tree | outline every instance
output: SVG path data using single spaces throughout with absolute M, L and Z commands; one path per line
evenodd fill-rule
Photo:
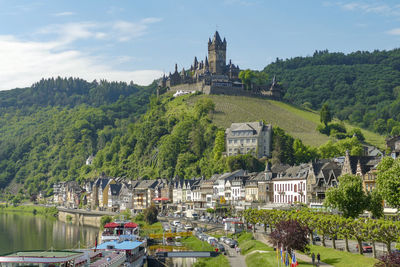
M 295 220 L 287 220 L 279 222 L 275 225 L 276 229 L 272 232 L 270 236 L 273 242 L 274 246 L 283 246 L 286 250 L 291 251 L 292 249 L 297 250 L 304 251 L 309 242 L 307 235 L 308 231 L 307 227 L 300 225 L 300 223 Z
M 238 78 L 239 76 L 239 78 L 245 86 L 247 90 L 250 90 L 251 88 L 252 80 L 253 80 L 255 76 L 254 72 L 249 69 L 244 70 L 240 71 Z
M 332 120 L 332 115 L 330 111 L 329 107 L 327 103 L 325 103 L 322 107 L 320 113 L 320 120 L 323 124 L 324 122 L 325 127 L 327 127 L 329 122 Z
M 101 217 L 100 222 L 101 228 L 103 228 L 105 224 L 110 223 L 112 221 L 112 217 L 107 215 L 105 215 Z
M 144 219 L 148 224 L 152 224 L 156 222 L 157 222 L 158 210 L 154 205 L 151 205 L 151 206 L 145 209 L 143 213 L 144 213 Z
M 400 267 L 400 252 L 396 252 L 390 252 L 387 254 L 380 257 L 379 262 L 374 265 L 374 267 Z
M 326 198 L 323 204 L 329 207 L 337 209 L 342 212 L 344 217 L 349 218 L 356 218 L 361 213 L 368 207 L 368 198 L 363 189 L 362 185 L 362 181 L 360 177 L 353 175 L 347 174 L 339 177 L 339 185 L 340 186 L 328 189 L 326 193 Z
M 357 220 L 353 220 L 349 225 L 349 229 L 352 237 L 356 240 L 358 244 L 358 248 L 359 254 L 363 255 L 362 242 L 362 241 L 368 238 L 368 230 L 364 219 L 355 219 Z
M 381 195 L 378 190 L 374 189 L 372 192 L 368 194 L 368 198 L 367 202 L 369 203 L 368 206 L 367 210 L 371 212 L 373 218 L 381 218 L 383 215 L 383 199 Z
M 219 130 L 216 134 L 214 146 L 213 151 L 213 157 L 214 161 L 218 161 L 221 157 L 222 156 L 222 152 L 225 151 L 225 133 L 223 130 Z
M 384 157 L 377 167 L 378 172 L 376 181 L 377 189 L 382 196 L 391 207 L 400 208 L 400 158 L 398 158 L 395 160 L 390 157 Z
M 317 149 L 303 144 L 301 140 L 299 139 L 295 139 L 293 144 L 294 156 L 294 160 L 296 164 L 305 163 L 310 161 L 318 157 Z
M 383 242 L 386 246 L 388 252 L 392 251 L 391 250 L 391 243 L 397 241 L 399 237 L 400 233 L 400 223 L 382 219 L 378 219 L 380 220 L 377 220 L 378 224 L 377 231 L 378 231 L 377 235 L 379 236 L 379 241 Z

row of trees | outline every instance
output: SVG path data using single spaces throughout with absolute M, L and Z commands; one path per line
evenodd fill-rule
M 362 246 L 363 241 L 372 241 L 374 257 L 376 257 L 376 251 L 375 246 L 376 242 L 381 242 L 386 245 L 387 251 L 391 252 L 391 243 L 399 241 L 400 233 L 400 222 L 381 219 L 361 218 L 346 218 L 342 216 L 333 214 L 313 211 L 309 209 L 304 208 L 299 210 L 294 209 L 286 211 L 284 210 L 264 210 L 248 209 L 243 212 L 243 216 L 246 222 L 253 224 L 260 223 L 264 224 L 264 231 L 267 231 L 267 225 L 272 233 L 274 228 L 279 222 L 293 220 L 299 222 L 301 226 L 306 227 L 311 242 L 313 242 L 313 236 L 316 231 L 322 236 L 322 245 L 326 247 L 326 238 L 329 237 L 332 239 L 332 245 L 336 250 L 336 238 L 340 237 L 345 239 L 345 250 L 349 252 L 349 245 L 348 240 L 353 239 L 357 241 L 358 245 L 359 253 L 363 255 Z M 282 244 L 286 247 L 297 249 L 289 246 Z

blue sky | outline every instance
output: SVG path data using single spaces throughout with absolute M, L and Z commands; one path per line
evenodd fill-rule
M 283 59 L 298 56 L 312 55 L 315 50 L 328 50 L 348 53 L 359 50 L 387 50 L 399 47 L 400 41 L 400 1 L 365 0 L 343 1 L 328 0 L 324 1 L 308 0 L 203 0 L 199 1 L 179 0 L 174 1 L 162 0 L 125 0 L 70 0 L 66 1 L 46 0 L 0 0 L 0 90 L 29 86 L 43 77 L 62 76 L 80 77 L 88 80 L 99 79 L 130 81 L 140 84 L 147 84 L 164 73 L 173 72 L 174 64 L 178 63 L 179 69 L 190 66 L 195 55 L 201 59 L 207 55 L 207 40 L 217 30 L 228 42 L 227 57 L 242 68 L 261 69 L 278 57 Z

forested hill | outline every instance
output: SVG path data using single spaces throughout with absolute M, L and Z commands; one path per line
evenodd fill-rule
M 390 51 L 356 52 L 350 54 L 336 53 L 330 53 L 326 51 L 316 51 L 312 57 L 300 57 L 284 60 L 278 59 L 263 70 L 271 76 L 276 75 L 278 80 L 283 84 L 286 91 L 284 100 L 297 105 L 319 110 L 324 103 L 328 103 L 335 116 L 342 120 L 348 120 L 352 123 L 364 128 L 370 129 L 382 134 L 400 134 L 400 48 Z
M 89 82 L 79 79 L 58 79 L 43 80 L 29 88 L 6 91 L 0 92 L 0 191 L 12 181 L 24 183 L 26 192 L 30 195 L 41 190 L 51 194 L 51 186 L 55 181 L 79 179 L 85 177 L 87 169 L 82 169 L 88 156 L 95 154 L 113 140 L 114 136 L 126 131 L 131 124 L 135 122 L 140 115 L 146 112 L 150 97 L 156 91 L 156 84 L 145 87 L 119 82 Z
M 115 102 L 121 97 L 126 97 L 136 93 L 145 88 L 132 83 L 128 84 L 123 82 L 109 82 L 105 80 L 89 82 L 85 80 L 77 78 L 66 78 L 56 77 L 58 78 L 43 79 L 27 88 L 10 90 L 4 91 L 0 91 L 0 112 L 3 112 L 11 108 L 29 110 L 30 107 L 34 107 L 33 112 L 37 107 L 58 106 L 62 106 L 73 107 L 82 104 L 86 104 L 90 106 L 99 106 Z M 153 88 L 155 88 L 153 83 Z

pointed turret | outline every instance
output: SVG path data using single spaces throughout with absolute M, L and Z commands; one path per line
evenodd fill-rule
M 206 55 L 205 60 L 205 66 L 208 67 L 209 65 L 208 59 Z
M 196 70 L 198 63 L 197 57 L 195 57 L 194 60 L 194 64 L 193 65 Z
M 178 67 L 176 63 L 175 65 L 175 73 L 179 72 L 178 71 Z
M 214 43 L 218 44 L 222 43 L 220 36 L 217 30 L 214 35 L 213 42 Z

